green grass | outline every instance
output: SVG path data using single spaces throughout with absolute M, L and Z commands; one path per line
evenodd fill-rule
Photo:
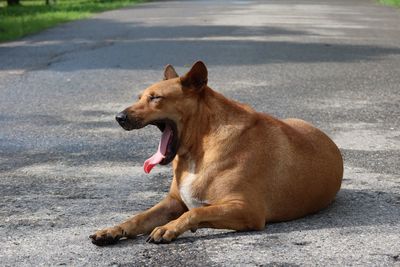
M 400 0 L 379 0 L 379 2 L 383 4 L 388 5 L 399 7 L 400 7 Z
M 143 0 L 58 0 L 57 3 L 47 6 L 45 4 L 45 0 L 21 0 L 21 6 L 7 6 L 6 1 L 0 1 L 0 41 L 8 41 L 20 38 L 26 35 L 38 32 L 64 22 L 90 17 L 89 16 L 94 13 L 119 8 L 139 2 L 143 2 Z

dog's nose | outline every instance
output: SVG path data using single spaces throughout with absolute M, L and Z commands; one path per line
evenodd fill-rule
M 116 115 L 116 119 L 119 124 L 124 124 L 127 120 L 127 115 L 125 113 L 121 112 Z

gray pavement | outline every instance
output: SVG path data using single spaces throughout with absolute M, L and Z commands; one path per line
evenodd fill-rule
M 202 266 L 259 265 L 276 266 L 319 265 L 400 266 L 400 10 L 378 5 L 374 0 L 174 1 L 153 2 L 97 15 L 91 19 L 69 23 L 19 41 L 0 44 L 0 266 L 44 265 L 101 266 L 185 265 Z M 114 120 L 114 114 L 133 101 L 139 91 L 160 78 L 164 64 L 171 63 L 181 74 L 198 58 L 209 66 L 209 85 L 233 99 L 248 103 L 258 110 L 281 118 L 298 117 L 309 121 L 325 131 L 337 142 L 345 158 L 345 173 L 342 189 L 332 205 L 320 213 L 290 222 L 271 224 L 263 232 L 237 233 L 229 231 L 202 229 L 194 234 L 188 233 L 170 245 L 146 244 L 145 237 L 124 241 L 112 247 L 95 247 L 87 237 L 96 229 L 112 225 L 156 203 L 165 193 L 171 180 L 171 167 L 158 167 L 149 175 L 144 174 L 141 164 L 156 149 L 160 135 L 157 129 L 149 127 L 140 131 L 124 132 Z

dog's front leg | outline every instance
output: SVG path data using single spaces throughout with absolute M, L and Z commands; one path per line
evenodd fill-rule
M 185 213 L 177 219 L 172 221 L 165 225 L 157 227 L 153 230 L 147 240 L 148 242 L 161 243 L 166 243 L 173 240 L 186 231 L 190 230 L 194 230 L 198 228 L 208 227 L 222 229 L 229 229 L 241 231 L 244 230 L 262 230 L 265 226 L 265 214 L 252 206 L 239 203 L 228 203 L 226 204 L 215 205 L 191 209 L 191 210 Z
M 92 243 L 101 246 L 115 243 L 122 237 L 132 238 L 138 235 L 151 232 L 156 227 L 165 224 L 172 220 L 177 218 L 187 210 L 186 206 L 179 200 L 169 195 L 156 205 L 148 210 L 136 215 L 124 222 L 113 227 L 103 229 L 98 231 L 94 234 L 90 236 Z

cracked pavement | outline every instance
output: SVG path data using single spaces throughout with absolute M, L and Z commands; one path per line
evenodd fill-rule
M 204 266 L 256 265 L 279 266 L 317 265 L 400 266 L 400 119 L 400 10 L 379 5 L 371 0 L 323 0 L 217 1 L 169 1 L 153 2 L 99 14 L 90 19 L 68 23 L 18 41 L 0 44 L 0 243 L 0 263 L 5 266 L 57 265 L 88 266 L 174 266 L 181 265 Z M 143 236 L 108 247 L 95 247 L 87 237 L 96 229 L 112 225 L 158 202 L 167 191 L 171 180 L 171 166 L 158 167 L 149 175 L 145 175 L 141 167 L 144 160 L 156 150 L 160 133 L 155 127 L 125 133 L 114 120 L 114 115 L 133 101 L 139 91 L 161 78 L 164 64 L 173 64 L 181 75 L 199 58 L 209 67 L 209 85 L 229 97 L 249 104 L 257 110 L 282 118 L 297 117 L 309 121 L 329 134 L 340 148 L 345 158 L 345 172 L 342 188 L 333 204 L 317 214 L 293 221 L 268 225 L 265 231 L 237 233 L 223 230 L 201 229 L 194 234 L 186 233 L 175 242 L 167 245 L 146 244 Z

